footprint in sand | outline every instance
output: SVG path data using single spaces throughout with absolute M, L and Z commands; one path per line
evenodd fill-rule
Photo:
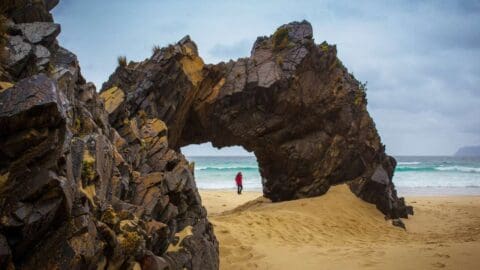
M 367 262 L 366 262 L 362 264 L 360 264 L 364 267 L 369 267 L 377 265 L 379 263 L 376 261 L 369 261 Z
M 436 253 L 435 255 L 436 257 L 445 258 L 447 259 L 451 257 L 449 256 L 451 255 L 445 254 Z
M 433 263 L 432 266 L 439 268 L 443 268 L 447 266 L 446 265 L 440 262 L 435 262 L 437 263 Z

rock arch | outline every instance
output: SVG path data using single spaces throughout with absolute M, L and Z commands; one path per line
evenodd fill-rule
M 336 55 L 336 46 L 325 43 L 318 45 L 314 43 L 311 24 L 305 21 L 282 25 L 269 37 L 259 37 L 254 43 L 250 57 L 213 65 L 205 65 L 198 54 L 196 44 L 187 36 L 176 44 L 159 50 L 155 50 L 151 58 L 141 62 L 132 62 L 119 66 L 102 88 L 111 124 L 119 130 L 127 119 L 149 116 L 163 120 L 168 125 L 168 146 L 178 151 L 184 145 L 211 141 L 215 147 L 239 145 L 256 154 L 263 180 L 264 195 L 274 201 L 278 201 L 322 195 L 333 185 L 347 182 L 354 194 L 367 201 L 373 203 L 389 218 L 405 217 L 412 211 L 396 193 L 392 179 L 396 163 L 394 158 L 387 155 L 373 122 L 366 109 L 367 102 L 364 86 L 350 74 Z

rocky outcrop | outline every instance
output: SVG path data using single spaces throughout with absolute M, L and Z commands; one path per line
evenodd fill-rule
M 454 155 L 454 156 L 459 157 L 480 157 L 480 145 L 476 146 L 467 146 L 459 148 Z
M 392 179 L 396 161 L 387 155 L 367 110 L 364 87 L 349 73 L 336 56 L 336 46 L 314 43 L 310 24 L 306 22 L 291 23 L 280 27 L 272 36 L 257 38 L 250 57 L 215 65 L 206 65 L 199 56 L 196 45 L 188 36 L 174 45 L 155 51 L 151 58 L 141 62 L 122 63 L 103 86 L 100 94 L 82 77 L 76 56 L 56 42 L 61 27 L 54 23 L 50 12 L 58 0 L 6 0 L 0 6 L 6 17 L 0 18 L 0 132 L 0 269 L 218 269 L 218 244 L 195 184 L 192 166 L 179 151 L 181 146 L 210 141 L 217 147 L 240 145 L 256 154 L 260 167 L 265 195 L 275 201 L 322 195 L 333 185 L 347 182 L 356 195 L 376 205 L 389 218 L 405 217 L 412 211 L 396 194 Z
M 138 111 L 129 115 L 113 128 L 108 121 L 109 116 L 124 99 L 119 93 L 120 89 L 104 92 L 100 98 L 94 86 L 82 77 L 76 55 L 58 45 L 56 39 L 61 27 L 53 22 L 49 11 L 58 1 L 2 1 L 2 8 L 7 18 L 0 21 L 6 32 L 0 32 L 6 54 L 0 62 L 0 269 L 218 269 L 218 245 L 195 184 L 192 165 L 180 154 L 169 146 L 168 128 L 163 120 Z
M 347 183 L 355 194 L 366 201 L 373 203 L 389 218 L 406 217 L 413 212 L 396 193 L 392 179 L 396 163 L 394 158 L 387 155 L 373 122 L 366 109 L 367 100 L 364 86 L 350 74 L 337 57 L 336 47 L 325 42 L 319 45 L 314 44 L 311 25 L 304 21 L 282 25 L 271 37 L 259 37 L 253 46 L 250 57 L 213 65 L 205 65 L 198 54 L 196 46 L 187 36 L 176 44 L 154 52 L 151 58 L 141 62 L 131 62 L 123 66 L 119 66 L 102 88 L 105 101 L 111 103 L 109 118 L 111 125 L 118 129 L 133 115 L 162 119 L 169 129 L 168 141 L 171 147 L 177 150 L 188 144 L 210 142 L 217 147 L 240 145 L 256 154 L 263 180 L 264 195 L 274 201 L 278 201 L 322 195 L 333 185 Z

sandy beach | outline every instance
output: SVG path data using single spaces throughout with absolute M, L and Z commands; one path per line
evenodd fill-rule
M 392 226 L 374 206 L 355 197 L 345 185 L 333 187 L 325 196 L 278 203 L 272 203 L 262 197 L 260 192 L 244 192 L 240 197 L 232 190 L 224 190 L 218 191 L 200 190 L 203 202 L 208 211 L 210 220 L 214 225 L 216 235 L 220 243 L 220 269 L 440 269 L 480 269 L 480 196 L 443 196 L 406 197 L 407 202 L 414 207 L 415 213 L 413 217 L 404 220 L 407 230 Z

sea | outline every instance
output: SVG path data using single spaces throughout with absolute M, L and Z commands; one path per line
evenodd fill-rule
M 396 156 L 397 164 L 393 180 L 400 196 L 431 195 L 480 195 L 480 157 L 423 156 Z M 195 176 L 197 185 L 199 189 L 235 189 L 235 175 L 240 171 L 243 175 L 243 185 L 245 191 L 262 191 L 261 178 L 258 169 L 258 164 L 254 156 L 190 156 L 186 158 L 195 163 Z

